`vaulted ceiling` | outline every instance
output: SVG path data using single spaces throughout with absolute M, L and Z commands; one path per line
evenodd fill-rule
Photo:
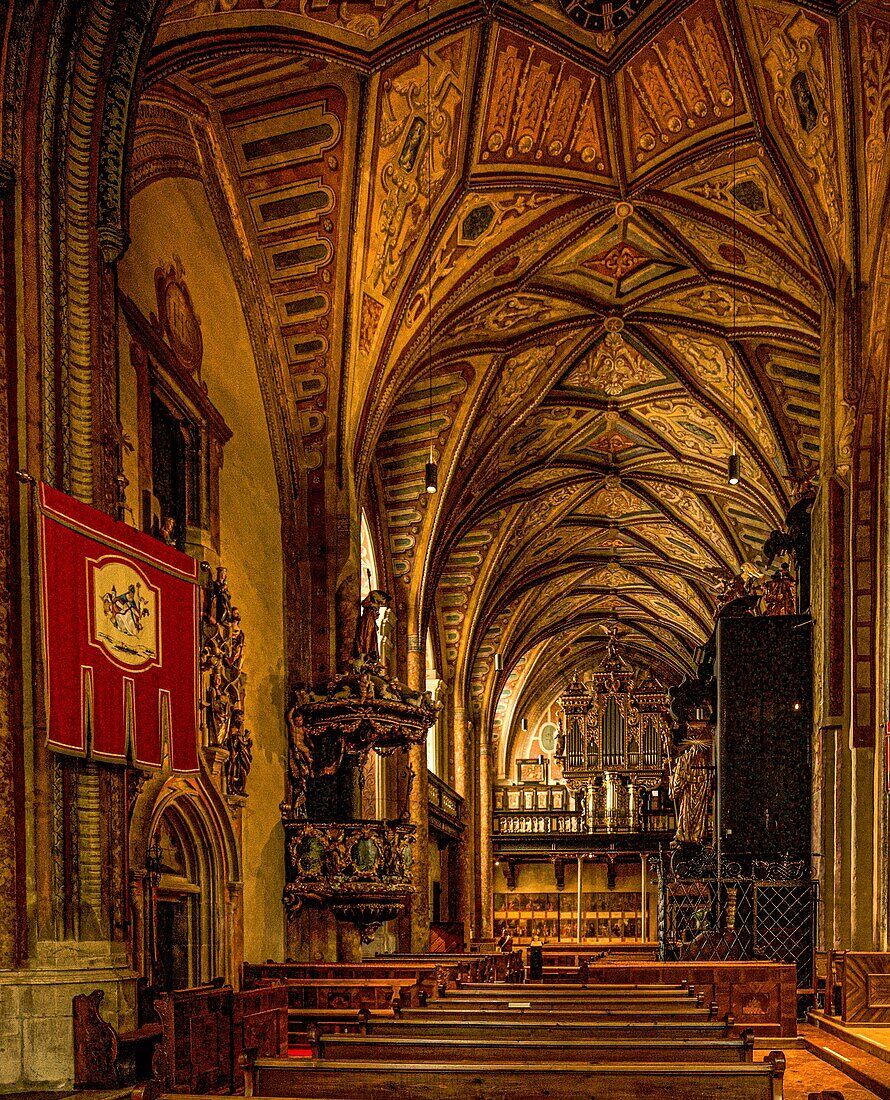
M 445 677 L 493 719 L 499 696 L 552 698 L 571 670 L 596 658 L 606 624 L 618 621 L 628 651 L 665 679 L 678 679 L 713 626 L 715 577 L 752 557 L 788 509 L 795 484 L 820 458 L 820 312 L 853 228 L 847 195 L 842 39 L 829 5 L 758 1 L 506 0 L 496 3 L 404 0 L 170 0 L 159 31 L 140 109 L 132 176 L 139 188 L 160 174 L 213 175 L 250 273 L 266 340 L 283 379 L 292 444 L 307 469 L 353 468 L 363 500 L 379 509 L 398 610 L 415 634 L 434 626 Z M 851 24 L 863 58 L 887 62 L 888 23 L 863 7 Z M 424 493 L 424 468 L 431 446 L 439 463 L 440 492 Z M 726 462 L 734 444 L 742 458 L 742 483 L 726 485 Z M 494 653 L 503 654 L 504 673 L 494 675 Z M 873 175 L 886 173 L 884 146 Z

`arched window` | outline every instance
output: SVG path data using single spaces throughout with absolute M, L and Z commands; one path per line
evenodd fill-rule
M 447 777 L 447 768 L 444 760 L 446 748 L 443 734 L 444 708 L 440 705 L 435 724 L 428 730 L 426 743 L 427 749 L 427 769 L 442 778 Z M 445 686 L 444 682 L 439 676 L 429 633 L 427 631 L 426 646 L 426 674 L 425 687 L 435 702 L 441 703 Z

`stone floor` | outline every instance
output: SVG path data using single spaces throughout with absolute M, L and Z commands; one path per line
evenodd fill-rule
M 844 1100 L 872 1100 L 890 1095 L 890 1066 L 887 1066 L 887 1091 L 879 1087 L 879 1092 L 873 1092 L 857 1083 L 845 1073 L 807 1049 L 784 1049 L 787 1065 L 784 1081 L 784 1100 L 808 1100 L 811 1093 L 826 1090 L 835 1090 L 843 1094 Z M 67 1100 L 75 1095 L 78 1100 L 129 1100 L 129 1090 L 117 1091 L 86 1091 L 78 1092 L 64 1091 L 40 1091 L 0 1094 L 0 1100 Z M 833 1038 L 826 1041 L 835 1048 L 843 1047 L 844 1056 L 865 1063 L 867 1056 L 861 1057 L 862 1053 L 846 1046 Z M 755 1051 L 755 1061 L 763 1057 L 762 1051 Z
M 830 1065 L 817 1056 L 805 1050 L 785 1050 L 787 1066 L 783 1084 L 784 1088 L 784 1100 L 807 1100 L 811 1093 L 823 1090 L 835 1090 L 841 1093 L 845 1100 L 875 1100 L 877 1094 L 856 1083 L 844 1073 Z

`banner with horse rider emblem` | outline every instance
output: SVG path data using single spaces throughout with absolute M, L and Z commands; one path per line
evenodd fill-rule
M 44 484 L 38 485 L 41 591 L 49 746 L 61 752 L 157 767 L 161 765 L 167 743 L 172 768 L 177 772 L 197 771 L 198 703 L 197 663 L 198 599 L 198 563 L 190 557 Z

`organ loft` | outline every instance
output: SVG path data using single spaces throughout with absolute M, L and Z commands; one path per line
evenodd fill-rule
M 885 0 L 12 0 L 2 6 L 0 204 L 0 1094 L 245 1095 L 285 1098 L 716 1097 L 807 1100 L 889 1093 L 890 959 L 886 428 L 890 343 L 890 11 Z

